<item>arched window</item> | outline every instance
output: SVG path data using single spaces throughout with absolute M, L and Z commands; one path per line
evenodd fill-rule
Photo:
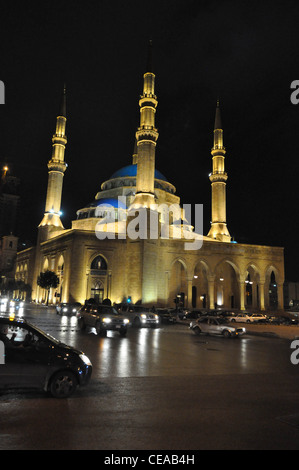
M 105 259 L 100 255 L 99 255 L 95 257 L 91 264 L 91 270 L 94 271 L 94 270 L 101 271 L 107 271 L 107 264 Z

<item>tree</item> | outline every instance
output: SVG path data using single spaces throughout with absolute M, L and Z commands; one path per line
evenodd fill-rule
M 42 272 L 41 272 L 37 279 L 37 284 L 41 287 L 47 290 L 47 296 L 46 305 L 48 305 L 49 296 L 50 288 L 56 288 L 59 284 L 59 279 L 55 272 L 47 270 L 48 271 Z

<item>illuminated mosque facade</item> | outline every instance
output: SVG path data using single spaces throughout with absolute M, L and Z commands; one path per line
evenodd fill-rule
M 143 77 L 143 92 L 139 100 L 140 114 L 140 124 L 137 129 L 135 150 L 128 165 L 112 174 L 109 180 L 103 182 L 93 201 L 77 211 L 77 219 L 72 221 L 71 228 L 64 228 L 61 221 L 61 200 L 64 174 L 68 166 L 65 162 L 66 134 L 66 92 L 64 92 L 53 138 L 52 156 L 48 163 L 48 183 L 44 215 L 38 228 L 36 246 L 23 250 L 17 254 L 15 279 L 24 281 L 32 286 L 32 301 L 45 302 L 46 292 L 36 283 L 40 273 L 49 270 L 54 271 L 59 277 L 59 286 L 50 290 L 49 303 L 66 302 L 81 302 L 92 297 L 100 302 L 108 298 L 113 304 L 125 301 L 138 302 L 146 306 L 174 307 L 174 299 L 179 299 L 184 307 L 213 309 L 217 306 L 226 309 L 283 309 L 284 257 L 284 248 L 235 243 L 231 238 L 226 221 L 226 194 L 227 174 L 225 170 L 225 151 L 219 103 L 216 108 L 210 179 L 211 183 L 211 228 L 205 237 L 188 224 L 174 185 L 156 169 L 155 154 L 158 137 L 155 121 L 158 102 L 155 92 L 155 75 L 152 70 L 150 52 L 146 70 Z M 138 216 L 145 213 L 145 232 L 137 229 L 141 225 Z M 151 233 L 152 220 L 155 234 Z M 133 226 L 133 236 L 128 236 Z

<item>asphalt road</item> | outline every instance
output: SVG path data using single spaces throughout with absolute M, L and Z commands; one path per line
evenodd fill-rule
M 99 338 L 92 329 L 84 333 L 79 331 L 75 317 L 58 317 L 52 310 L 44 308 L 25 311 L 24 316 L 58 339 L 82 350 L 89 356 L 93 364 L 93 374 L 91 382 L 86 388 L 79 389 L 70 399 L 58 400 L 36 391 L 1 391 L 0 396 L 0 450 L 101 450 L 105 453 L 139 450 L 162 451 L 191 451 L 227 449 L 299 449 L 299 365 L 293 365 L 290 360 L 290 340 L 249 335 L 236 339 L 207 336 L 196 336 L 184 325 L 169 325 L 156 329 L 130 329 L 126 338 L 122 338 L 116 333 L 109 333 L 106 338 Z

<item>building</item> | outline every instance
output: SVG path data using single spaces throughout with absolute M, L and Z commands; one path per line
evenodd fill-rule
M 53 139 L 52 156 L 48 163 L 48 185 L 44 215 L 38 229 L 36 246 L 19 252 L 17 258 L 16 279 L 25 279 L 32 287 L 32 298 L 37 302 L 45 301 L 45 292 L 37 284 L 37 278 L 40 272 L 52 269 L 59 277 L 60 281 L 58 289 L 51 289 L 50 302 L 65 301 L 83 302 L 91 297 L 101 301 L 108 297 L 112 303 L 128 300 L 151 306 L 174 306 L 174 300 L 178 299 L 186 307 L 213 309 L 216 305 L 220 307 L 237 309 L 258 308 L 262 310 L 274 307 L 283 310 L 284 256 L 283 248 L 243 244 L 232 241 L 226 222 L 226 186 L 228 177 L 225 168 L 225 151 L 219 102 L 217 102 L 214 131 L 214 144 L 212 150 L 212 170 L 210 175 L 212 202 L 211 227 L 207 236 L 203 236 L 189 225 L 175 188 L 156 168 L 155 153 L 158 137 L 155 121 L 158 102 L 155 92 L 155 75 L 152 70 L 150 55 L 143 81 L 143 92 L 139 100 L 140 114 L 140 124 L 136 132 L 136 144 L 134 153 L 127 166 L 116 171 L 108 181 L 104 181 L 90 204 L 78 210 L 70 228 L 63 228 L 60 213 L 63 179 L 67 166 L 64 159 L 67 142 L 66 131 L 66 94 L 65 89 Z M 274 277 L 277 288 L 275 300 L 269 294 L 269 287 Z
M 16 235 L 16 231 L 17 213 L 19 201 L 19 179 L 11 175 L 8 165 L 3 163 L 0 184 L 0 275 L 1 277 L 0 290 L 6 289 L 8 281 L 13 281 L 15 276 L 15 264 L 17 252 L 18 238 Z

